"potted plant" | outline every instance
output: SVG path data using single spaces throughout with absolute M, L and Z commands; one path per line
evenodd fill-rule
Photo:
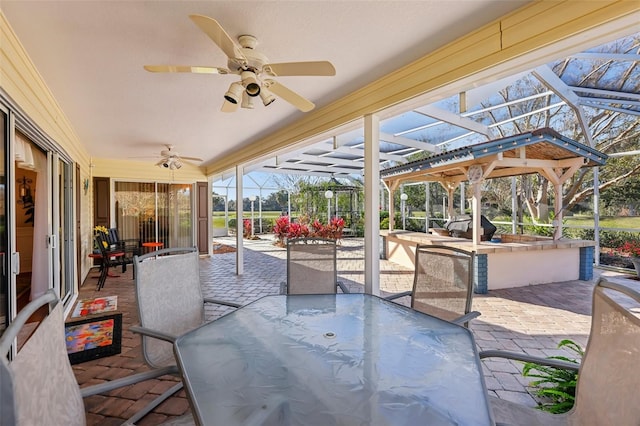
M 105 237 L 105 239 L 109 232 L 107 228 L 103 226 L 96 226 L 93 228 L 94 234 L 93 232 L 94 237 L 94 241 L 93 248 L 94 253 L 98 253 L 100 252 L 100 248 L 95 244 L 97 244 L 95 238 L 98 234 L 99 233 L 103 234 Z M 107 243 L 103 240 L 103 245 Z M 106 244 L 105 248 L 107 248 Z

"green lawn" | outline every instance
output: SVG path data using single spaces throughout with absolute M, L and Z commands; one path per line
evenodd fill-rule
M 640 229 L 640 217 L 623 216 L 621 217 L 612 217 L 604 216 L 600 218 L 600 226 L 607 228 L 623 228 Z M 574 216 L 572 217 L 565 218 L 565 223 L 569 225 L 578 225 L 593 226 L 593 217 L 584 217 Z
M 214 212 L 212 221 L 214 228 L 222 228 L 226 225 L 224 224 L 225 218 L 224 212 Z M 275 219 L 281 215 L 281 211 L 263 211 L 262 216 L 263 220 L 268 219 Z M 251 219 L 251 211 L 244 211 L 242 216 L 246 219 Z M 236 217 L 235 211 L 233 212 L 229 212 L 229 219 L 235 219 Z M 257 220 L 259 217 L 258 211 L 254 211 L 254 218 Z

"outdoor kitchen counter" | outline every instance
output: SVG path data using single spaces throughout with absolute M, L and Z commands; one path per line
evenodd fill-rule
M 595 242 L 588 240 L 563 239 L 555 241 L 551 238 L 508 234 L 494 235 L 494 239 L 500 238 L 501 242 L 482 241 L 475 247 L 470 239 L 417 232 L 380 230 L 384 243 L 384 254 L 387 259 L 414 269 L 415 246 L 419 244 L 447 245 L 469 251 L 475 251 L 477 255 L 476 292 L 483 293 L 490 289 L 517 287 L 536 284 L 574 280 L 590 280 L 593 274 L 593 261 Z

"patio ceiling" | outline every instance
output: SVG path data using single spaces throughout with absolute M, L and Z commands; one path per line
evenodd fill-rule
M 587 123 L 587 117 L 607 111 L 640 118 L 640 32 L 570 56 L 453 96 L 434 103 L 427 103 L 384 118 L 380 125 L 380 170 L 408 163 L 415 156 L 435 155 L 537 128 L 523 128 L 524 123 L 548 123 L 549 117 L 561 113 L 570 116 L 579 126 L 579 142 L 594 147 L 594 136 Z M 263 159 L 245 168 L 245 172 L 279 173 L 329 177 L 362 176 L 364 167 L 364 142 L 363 129 L 358 127 L 327 135 L 319 141 Z M 510 98 L 514 87 L 518 89 L 520 97 Z
M 154 1 L 68 1 L 62 0 L 40 1 L 1 0 L 0 9 L 90 156 L 123 161 L 148 158 L 149 167 L 154 167 L 154 158 L 171 143 L 180 154 L 204 159 L 197 165 L 205 169 L 221 158 L 251 146 L 265 136 L 292 125 L 326 106 L 443 46 L 532 2 L 528 0 L 490 0 L 456 1 L 456 7 L 442 7 L 449 0 L 393 1 L 188 1 L 176 0 Z M 250 34 L 258 38 L 257 50 L 267 56 L 270 63 L 329 60 L 336 69 L 336 76 L 277 77 L 276 81 L 316 104 L 312 113 L 303 113 L 281 98 L 266 107 L 258 99 L 254 109 L 241 108 L 234 113 L 222 113 L 223 96 L 238 76 L 232 75 L 148 73 L 142 65 L 165 64 L 226 67 L 228 57 L 189 18 L 193 13 L 215 18 L 234 40 L 241 35 Z

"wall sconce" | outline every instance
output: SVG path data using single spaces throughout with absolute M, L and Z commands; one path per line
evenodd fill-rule
M 19 195 L 22 203 L 25 204 L 33 202 L 30 185 L 33 181 L 25 176 L 20 179 L 16 179 L 19 184 Z
M 89 179 L 87 178 L 86 177 L 83 181 L 83 185 L 84 195 L 88 195 L 87 194 L 89 187 Z

